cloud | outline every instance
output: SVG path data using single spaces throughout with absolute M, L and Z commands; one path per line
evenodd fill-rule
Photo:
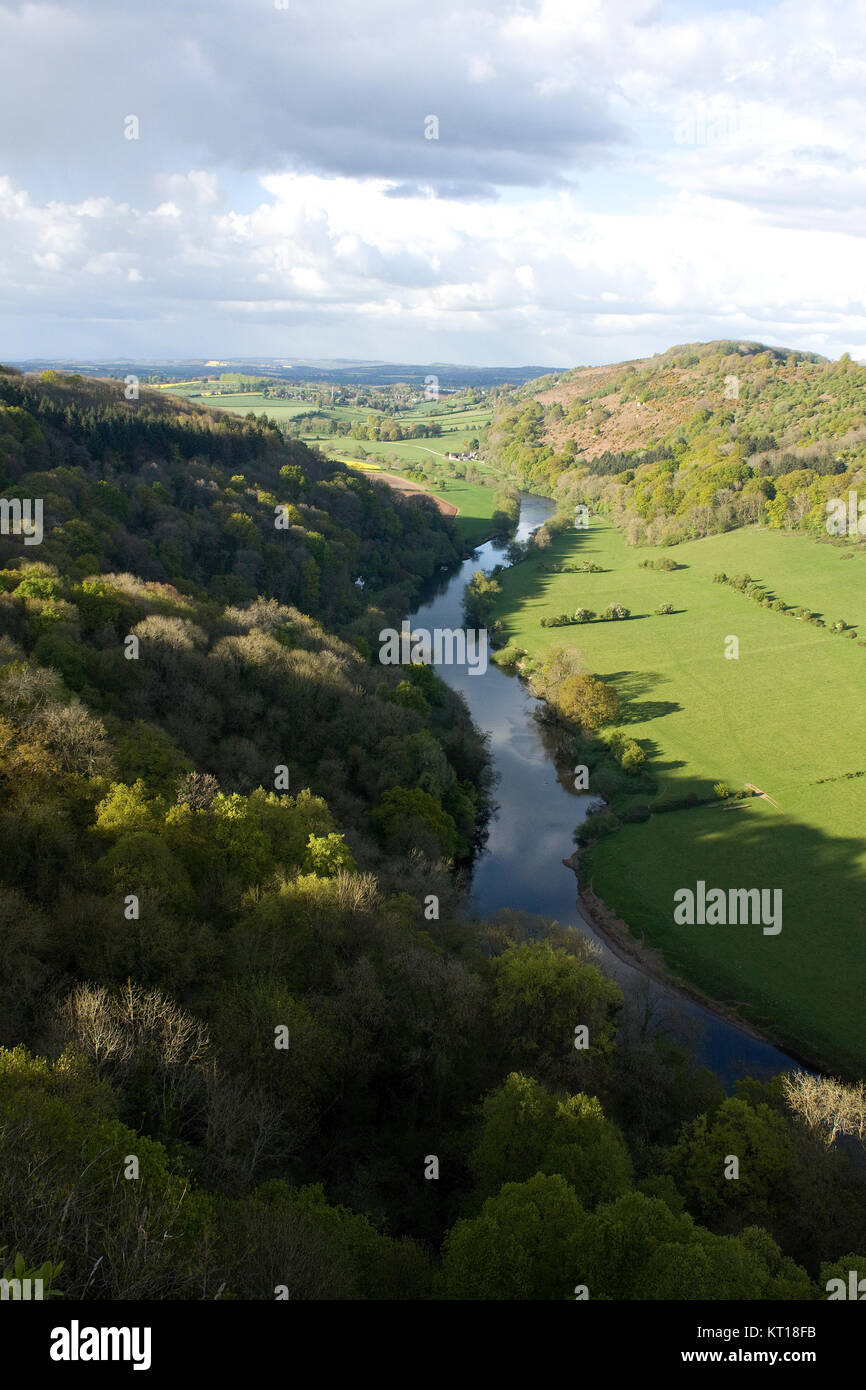
M 1 307 L 10 326 L 19 297 L 43 343 L 64 319 L 79 317 L 92 333 L 97 325 L 113 353 L 124 351 L 128 326 L 158 355 L 172 336 L 179 354 L 204 356 L 227 343 L 232 352 L 301 351 L 307 356 L 338 354 L 341 337 L 373 356 L 566 365 L 602 351 L 627 357 L 641 341 L 661 344 L 735 334 L 819 349 L 866 338 L 866 309 L 860 289 L 863 239 L 848 232 L 769 227 L 754 210 L 684 192 L 648 212 L 586 212 L 575 194 L 561 192 L 509 207 L 422 198 L 393 200 L 385 183 L 284 174 L 267 178 L 261 203 L 248 213 L 225 206 L 223 193 L 192 174 L 175 184 L 176 201 L 142 209 L 105 200 L 39 206 L 6 180 L 0 187 L 5 263 Z
M 0 11 L 0 111 L 6 131 L 13 130 L 6 172 L 25 179 L 55 144 L 55 173 L 74 197 L 81 178 L 127 194 L 137 181 L 182 165 L 258 173 L 293 169 L 344 176 L 375 177 L 453 187 L 543 186 L 562 180 L 564 168 L 592 164 L 627 133 L 610 114 L 608 97 L 588 51 L 565 87 L 548 87 L 550 53 L 523 44 L 510 31 L 509 10 L 489 3 L 465 10 L 454 5 L 413 8 L 348 0 L 295 0 L 283 11 L 266 1 L 216 0 L 179 6 L 166 0 L 121 9 L 83 0 L 72 11 L 38 2 Z M 123 122 L 132 114 L 140 122 L 138 139 L 126 139 Z M 439 122 L 438 139 L 425 138 L 425 120 L 434 114 Z
M 753 336 L 831 351 L 866 341 L 863 277 L 866 13 L 858 0 L 673 8 L 647 0 L 480 0 L 412 8 L 397 0 L 292 0 L 287 10 L 268 0 L 155 0 L 142 8 L 81 0 L 73 8 L 32 0 L 0 8 L 0 116 L 8 139 L 0 171 L 0 306 L 5 356 L 76 352 L 226 355 L 244 351 L 562 364 L 651 351 L 675 341 L 730 335 Z

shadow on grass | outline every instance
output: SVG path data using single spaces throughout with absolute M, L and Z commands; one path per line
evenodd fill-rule
M 580 869 L 586 887 L 591 882 L 639 938 L 664 950 L 670 967 L 695 981 L 713 998 L 738 1008 L 742 1016 L 779 1037 L 782 1045 L 819 1066 L 852 1079 L 863 1077 L 866 1057 L 862 1031 L 862 1002 L 866 988 L 866 878 L 861 867 L 864 840 L 858 835 L 834 835 L 778 812 L 766 816 L 757 798 L 740 811 L 728 815 L 721 804 L 671 810 L 642 825 L 627 826 L 592 849 Z M 674 893 L 701 880 L 725 890 L 754 887 L 780 889 L 784 908 L 781 932 L 765 936 L 760 925 L 748 924 L 673 928 Z M 688 781 L 688 791 L 702 798 L 713 795 L 713 780 Z M 676 797 L 679 790 L 676 782 L 667 790 Z
M 618 671 L 609 673 L 599 673 L 599 678 L 615 689 L 620 700 L 623 723 L 633 723 L 660 717 L 679 711 L 683 708 L 679 702 L 654 699 L 644 700 L 640 697 L 656 690 L 660 684 L 668 683 L 668 678 L 652 671 Z

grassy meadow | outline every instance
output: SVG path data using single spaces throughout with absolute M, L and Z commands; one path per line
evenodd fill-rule
M 807 607 L 829 622 L 842 618 L 866 639 L 866 556 L 799 536 L 761 530 L 740 530 L 667 549 L 629 548 L 615 528 L 595 518 L 588 531 L 574 531 L 505 575 L 499 608 L 508 638 L 537 658 L 554 645 L 577 646 L 588 668 L 615 687 L 623 704 L 625 728 L 646 750 L 658 782 L 655 805 L 692 791 L 706 796 L 720 780 L 737 789 L 753 783 L 773 801 L 755 798 L 739 811 L 715 806 L 660 815 L 601 840 L 583 858 L 583 877 L 647 943 L 661 950 L 671 968 L 817 1062 L 862 1072 L 866 1054 L 860 1021 L 866 979 L 866 774 L 866 676 L 866 650 L 847 638 L 762 607 L 728 586 L 711 582 L 715 572 L 748 573 L 792 607 Z M 673 892 L 702 878 L 709 887 L 762 887 L 783 889 L 783 930 L 778 936 L 764 936 L 760 926 L 678 926 L 673 923 Z M 631 609 L 631 619 L 542 630 L 539 619 L 584 606 L 599 612 L 614 601 Z M 548 573 L 541 566 L 588 559 L 604 567 L 599 574 Z M 666 555 L 685 567 L 670 573 L 640 568 L 640 561 Z M 738 638 L 739 658 L 724 657 L 731 636 Z M 654 613 L 666 601 L 676 610 L 669 616 Z

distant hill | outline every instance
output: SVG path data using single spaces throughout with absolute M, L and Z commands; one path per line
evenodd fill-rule
M 351 384 L 387 385 L 399 382 L 423 386 L 427 377 L 435 375 L 443 389 L 458 389 L 472 386 L 517 385 L 546 375 L 555 374 L 556 369 L 537 365 L 517 367 L 485 367 L 447 363 L 409 364 L 349 359 L 256 358 L 252 359 L 218 359 L 219 368 L 228 372 L 271 377 L 288 382 L 314 381 Z M 81 373 L 91 377 L 122 377 L 128 373 L 155 376 L 164 374 L 165 380 L 179 380 L 200 375 L 218 361 L 211 359 L 121 359 L 106 361 L 86 361 L 66 359 L 31 359 L 11 363 L 26 372 L 40 372 L 47 369 Z

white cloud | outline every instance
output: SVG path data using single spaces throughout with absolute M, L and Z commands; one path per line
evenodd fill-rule
M 553 195 L 509 208 L 507 227 L 495 205 L 420 199 L 390 200 L 385 182 L 282 175 L 265 180 L 267 197 L 252 212 L 225 211 L 194 201 L 166 216 L 164 204 L 150 210 L 103 202 L 97 210 L 55 203 L 39 206 L 7 186 L 0 207 L 6 231 L 5 281 L 22 287 L 37 321 L 85 304 L 84 318 L 125 323 L 136 314 L 148 325 L 155 350 L 160 333 L 182 332 L 178 351 L 206 354 L 215 325 L 235 319 L 293 331 L 292 347 L 317 356 L 338 326 L 365 354 L 419 357 L 411 345 L 448 345 L 450 357 L 517 363 L 556 349 L 553 365 L 589 359 L 588 347 L 616 355 L 637 336 L 651 334 L 648 346 L 737 333 L 800 346 L 843 348 L 866 337 L 862 236 L 850 230 L 779 228 L 751 208 L 699 194 L 681 193 L 645 212 L 586 212 L 578 195 Z

